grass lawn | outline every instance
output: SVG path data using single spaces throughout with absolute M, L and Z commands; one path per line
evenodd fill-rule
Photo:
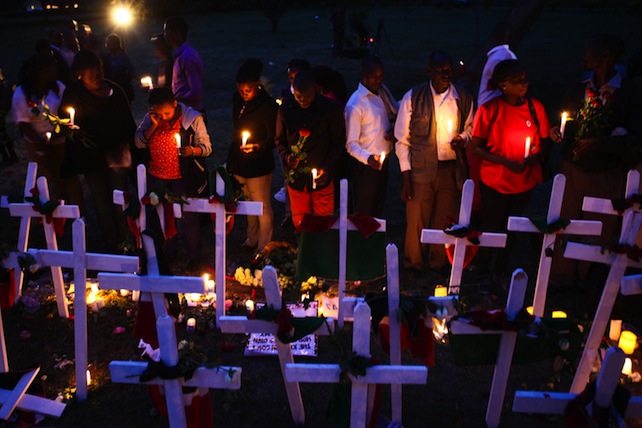
M 292 57 L 305 57 L 313 64 L 326 64 L 341 72 L 351 93 L 358 83 L 358 60 L 332 56 L 330 9 L 294 9 L 283 16 L 278 34 L 271 34 L 269 22 L 261 13 L 250 11 L 186 15 L 190 27 L 189 41 L 200 53 L 205 65 L 205 88 L 208 125 L 214 147 L 213 164 L 225 161 L 231 132 L 231 98 L 236 70 L 245 59 L 255 57 L 264 61 L 264 73 L 275 96 L 288 85 L 285 67 Z M 425 80 L 427 56 L 435 49 L 447 50 L 455 59 L 468 63 L 479 54 L 492 26 L 509 12 L 506 7 L 449 9 L 402 6 L 367 9 L 367 24 L 373 33 L 381 19 L 386 31 L 379 52 L 386 66 L 386 83 L 398 99 L 413 86 Z M 624 61 L 641 48 L 642 32 L 639 12 L 612 9 L 546 8 L 520 45 L 513 49 L 529 71 L 531 95 L 543 101 L 553 124 L 559 120 L 558 104 L 565 89 L 580 78 L 583 45 L 588 36 L 599 31 L 617 31 L 627 42 Z M 71 402 L 61 420 L 48 420 L 40 426 L 110 428 L 167 426 L 166 418 L 155 415 L 145 387 L 111 384 L 107 365 L 113 359 L 137 359 L 138 351 L 130 333 L 135 319 L 126 312 L 136 308 L 129 300 L 113 296 L 102 311 L 89 317 L 89 359 L 94 380 L 86 403 Z M 194 336 L 206 349 L 211 361 L 244 367 L 241 392 L 212 391 L 216 427 L 293 427 L 276 358 L 243 358 L 244 336 L 223 335 L 205 327 Z M 431 427 L 482 427 L 492 376 L 492 366 L 456 366 L 447 345 L 436 345 L 436 366 L 430 370 L 427 385 L 404 387 L 404 426 L 408 428 Z M 4 313 L 10 367 L 18 368 L 34 362 L 41 365 L 43 377 L 35 383 L 49 397 L 72 392 L 73 365 L 57 368 L 64 359 L 73 359 L 73 322 L 57 318 L 53 301 L 44 297 L 42 308 L 30 314 L 23 306 Z M 515 365 L 510 375 L 502 427 L 562 427 L 561 419 L 510 414 L 514 390 L 552 388 L 566 392 L 572 378 L 571 367 L 545 361 L 537 364 Z M 37 39 L 46 37 L 48 23 L 29 21 L 0 21 L 0 65 L 8 79 L 15 82 L 20 63 L 29 56 Z M 128 51 L 140 76 L 150 73 L 156 68 L 148 37 L 163 30 L 160 21 L 134 25 L 125 34 Z M 397 166 L 393 168 L 386 212 L 389 240 L 403 248 L 404 208 L 398 197 L 400 178 Z M 302 385 L 308 427 L 326 427 L 325 411 L 331 388 L 326 385 Z M 0 170 L 0 195 L 12 191 L 26 171 L 26 153 L 21 149 L 21 164 Z M 552 301 L 562 309 L 579 318 L 583 316 L 582 296 L 568 295 Z M 517 257 L 533 279 L 537 270 L 536 252 L 526 242 Z M 16 222 L 0 209 L 0 240 L 15 242 Z M 320 338 L 319 357 L 314 362 L 337 362 L 329 339 Z M 545 211 L 549 186 L 542 185 L 529 208 L 534 212 Z M 145 94 L 139 90 L 132 106 L 136 121 L 141 120 L 147 108 Z M 228 240 L 232 260 L 243 238 L 238 226 Z M 102 20 L 87 21 L 102 36 L 114 30 Z M 206 326 L 213 313 L 206 311 L 199 313 L 199 325 Z M 390 416 L 388 393 L 384 392 L 381 413 Z M 276 227 L 275 238 L 293 240 L 293 235 Z M 33 292 L 38 297 L 50 291 L 42 280 Z M 348 345 L 351 332 L 347 329 L 338 335 L 340 342 Z M 418 286 L 402 285 L 406 289 L 421 292 L 429 285 L 424 282 Z M 233 352 L 223 352 L 219 346 L 226 341 L 235 345 Z M 284 210 L 275 202 L 276 223 L 280 222 Z M 111 332 L 116 326 L 124 326 L 128 333 L 116 335 Z M 283 181 L 275 171 L 273 187 L 277 190 Z M 383 356 L 373 335 L 373 354 Z M 238 287 L 231 290 L 245 297 L 250 292 Z M 348 28 L 346 35 L 349 41 L 357 38 Z M 185 326 L 179 325 L 179 336 L 185 337 Z M 632 385 L 632 392 L 639 394 L 639 387 Z M 629 426 L 642 426 L 637 420 Z M 213 254 L 211 243 L 206 251 Z M 412 363 L 408 355 L 403 362 Z

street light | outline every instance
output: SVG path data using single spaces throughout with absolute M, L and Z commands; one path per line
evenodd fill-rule
M 129 8 L 122 6 L 116 6 L 112 11 L 112 18 L 117 26 L 127 26 L 132 22 L 133 18 L 132 14 Z

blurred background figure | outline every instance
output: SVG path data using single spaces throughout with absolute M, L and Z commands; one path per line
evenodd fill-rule
M 6 128 L 6 119 L 11 107 L 13 92 L 13 85 L 5 78 L 0 67 L 0 155 L 2 162 L 0 165 L 4 165 L 16 163 L 18 159 L 14 149 L 14 145 L 13 141 L 8 134 Z
M 110 73 L 105 76 L 122 88 L 130 102 L 135 98 L 132 81 L 136 75 L 131 59 L 122 47 L 121 39 L 117 34 L 111 33 L 105 40 L 105 47 L 107 50 L 107 58 L 110 64 Z
M 153 35 L 150 39 L 155 57 L 159 59 L 156 80 L 156 86 L 161 87 L 171 87 L 172 83 L 172 73 L 173 61 L 172 50 L 170 46 L 167 42 L 163 34 Z

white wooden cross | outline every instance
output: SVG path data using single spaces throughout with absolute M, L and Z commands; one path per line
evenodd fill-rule
M 26 394 L 28 389 L 40 370 L 38 367 L 23 374 L 17 384 L 12 390 L 0 389 L 0 419 L 7 420 L 16 408 L 24 411 L 43 414 L 49 416 L 60 417 L 66 406 L 66 404 L 42 397 Z M 1 310 L 0 312 L 0 373 L 3 374 L 9 372 L 5 338 Z
M 140 163 L 137 167 L 137 196 L 139 200 L 148 193 L 146 166 Z M 146 212 L 145 206 L 141 202 L 141 207 L 138 219 L 135 220 L 138 228 L 139 234 L 146 230 L 147 225 Z M 120 205 L 124 211 L 128 205 L 126 201 L 125 194 L 122 190 L 114 189 L 113 192 L 113 202 L 118 205 Z M 164 204 L 158 204 L 155 207 L 160 223 L 161 229 L 165 234 L 165 225 Z M 177 218 L 181 216 L 180 205 L 174 204 L 173 208 L 174 214 Z M 141 241 L 139 240 L 137 244 L 141 246 Z
M 225 281 L 226 271 L 226 216 L 228 213 L 225 207 L 225 203 L 210 203 L 209 199 L 199 198 L 187 198 L 187 203 L 182 206 L 182 212 L 186 212 L 215 214 L 215 283 L 217 300 L 218 304 L 216 310 L 216 321 L 217 327 L 220 327 L 220 317 L 225 315 L 225 291 L 226 285 Z M 239 201 L 236 208 L 235 215 L 262 215 L 263 211 L 262 202 Z M 216 173 L 216 193 L 219 195 L 225 195 L 225 183 L 220 175 Z M 181 205 L 175 204 L 174 206 L 180 209 Z
M 164 276 L 159 275 L 158 261 L 153 239 L 146 235 L 142 235 L 142 241 L 144 250 L 147 256 L 147 266 L 148 274 L 144 276 L 120 274 L 99 273 L 98 278 L 100 288 L 116 290 L 124 288 L 151 293 L 153 303 L 161 355 L 161 359 L 166 366 L 171 367 L 177 365 L 178 359 L 176 336 L 173 318 L 167 314 L 165 293 L 196 293 L 203 294 L 205 290 L 205 283 L 202 277 Z M 164 385 L 170 426 L 174 428 L 186 426 L 185 412 L 182 398 L 182 386 L 192 386 L 213 388 L 240 389 L 240 368 L 225 367 L 220 369 L 198 368 L 190 382 L 179 379 L 162 380 L 157 378 L 147 383 Z M 125 361 L 111 361 L 110 366 L 110 371 L 113 382 L 140 383 L 135 376 L 141 374 L 148 364 Z M 230 370 L 236 375 L 228 377 Z
M 86 253 L 86 229 L 84 220 L 80 218 L 75 220 L 72 226 L 73 242 L 73 251 L 37 250 L 29 249 L 28 253 L 40 266 L 50 266 L 70 268 L 74 269 L 75 286 L 74 301 L 74 330 L 75 352 L 76 398 L 81 401 L 87 399 L 87 369 L 88 365 L 87 350 L 87 333 L 86 270 L 125 272 L 137 272 L 139 265 L 138 257 L 130 256 Z M 21 253 L 11 253 L 4 266 L 15 268 L 19 267 L 18 257 L 21 257 Z
M 35 211 L 32 203 L 8 203 L 7 199 L 3 197 L 2 206 L 8 208 L 12 217 L 21 217 L 17 247 L 18 251 L 23 252 L 27 250 L 31 223 L 31 218 L 41 218 L 44 230 L 47 248 L 54 251 L 59 250 L 53 222 L 47 223 L 46 216 Z M 41 201 L 49 201 L 50 195 L 46 177 L 39 177 L 36 182 L 37 165 L 35 162 L 30 162 L 28 168 L 24 196 L 32 196 L 30 192 L 32 188 L 37 187 Z M 58 266 L 51 266 L 51 275 L 55 291 L 59 316 L 65 318 L 69 317 L 68 305 L 65 293 L 62 269 Z M 75 205 L 63 205 L 61 200 L 61 205 L 56 208 L 51 215 L 54 218 L 76 219 L 80 217 L 79 207 Z M 24 278 L 23 272 L 18 268 L 17 288 L 18 295 L 21 295 Z
M 366 426 L 368 410 L 368 384 L 424 384 L 427 379 L 427 368 L 422 366 L 375 365 L 366 369 L 366 375 L 362 377 L 356 377 L 349 373 L 352 384 L 350 426 L 354 428 Z M 286 367 L 285 375 L 288 382 L 328 383 L 340 383 L 341 368 L 339 364 L 308 364 L 288 363 Z M 360 301 L 354 311 L 353 342 L 352 349 L 358 356 L 370 358 L 370 306 Z
M 474 245 L 465 237 L 460 238 L 447 234 L 443 230 L 423 229 L 421 237 L 421 243 L 450 245 L 455 245 L 449 283 L 449 294 L 459 294 L 464 266 L 466 247 Z M 462 198 L 460 204 L 458 224 L 453 226 L 459 226 L 469 228 L 470 224 L 474 191 L 474 182 L 469 179 L 464 182 L 462 193 Z M 505 233 L 488 233 L 484 232 L 479 238 L 479 247 L 491 247 L 498 248 L 505 247 L 507 236 Z
M 486 421 L 487 426 L 491 428 L 499 426 L 506 388 L 517 337 L 517 331 L 501 331 L 501 336 L 489 399 L 487 404 Z M 520 268 L 513 272 L 505 311 L 508 319 L 513 320 L 522 308 L 528 280 L 527 274 Z M 493 330 L 482 330 L 476 326 L 454 319 L 451 323 L 450 334 L 499 334 Z
M 543 317 L 544 313 L 547 291 L 550 275 L 552 257 L 548 255 L 554 249 L 556 237 L 560 234 L 583 235 L 601 235 L 602 225 L 600 221 L 570 220 L 570 224 L 564 229 L 548 233 L 544 233 L 540 254 L 540 259 L 535 287 L 535 291 L 533 301 L 533 315 Z M 561 174 L 557 174 L 554 178 L 546 219 L 547 224 L 551 224 L 560 219 L 560 215 L 563 199 L 566 180 L 565 176 Z M 536 233 L 543 233 L 531 222 L 530 218 L 509 216 L 508 221 L 508 231 L 514 231 Z
M 301 425 L 305 424 L 305 414 L 299 384 L 295 382 L 290 382 L 285 379 L 285 365 L 294 361 L 290 344 L 282 343 L 276 336 L 276 342 L 279 359 L 292 416 L 295 423 Z M 219 320 L 222 333 L 262 333 L 276 335 L 278 330 L 278 325 L 274 322 L 248 318 L 244 316 L 229 316 L 223 315 Z M 278 282 L 277 271 L 271 266 L 266 266 L 263 270 L 262 277 L 267 303 L 277 310 L 282 309 L 282 300 Z M 326 322 L 313 334 L 320 335 L 329 335 L 333 333 L 334 322 L 333 318 L 327 318 Z
M 569 402 L 577 397 L 578 393 L 543 392 L 539 391 L 516 391 L 513 403 L 512 411 L 520 413 L 545 414 L 563 414 Z M 621 349 L 614 346 L 608 349 L 597 379 L 596 390 L 594 401 L 599 407 L 604 408 L 609 406 L 618 383 L 621 377 L 621 372 L 625 359 L 625 355 Z M 630 396 L 625 417 L 642 417 L 642 396 Z
M 564 257 L 607 264 L 611 265 L 606 281 L 583 352 L 570 389 L 571 393 L 577 394 L 583 391 L 590 375 L 591 368 L 596 358 L 602 337 L 606 329 L 627 266 L 642 267 L 642 262 L 634 262 L 625 254 L 606 252 L 599 246 L 593 246 L 576 243 L 568 243 L 565 250 Z M 622 227 L 619 240 L 620 244 L 633 245 L 635 241 L 642 222 L 642 214 L 637 207 L 631 207 L 623 212 Z M 585 198 L 582 210 L 606 214 L 621 215 L 613 208 L 611 200 L 598 198 Z M 638 192 L 639 174 L 635 171 L 630 171 L 628 175 L 625 197 L 630 197 Z

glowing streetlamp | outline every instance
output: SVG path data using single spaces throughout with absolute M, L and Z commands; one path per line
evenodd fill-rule
M 116 25 L 123 26 L 127 26 L 133 21 L 133 17 L 130 9 L 124 6 L 120 5 L 115 7 L 112 11 L 112 18 Z

